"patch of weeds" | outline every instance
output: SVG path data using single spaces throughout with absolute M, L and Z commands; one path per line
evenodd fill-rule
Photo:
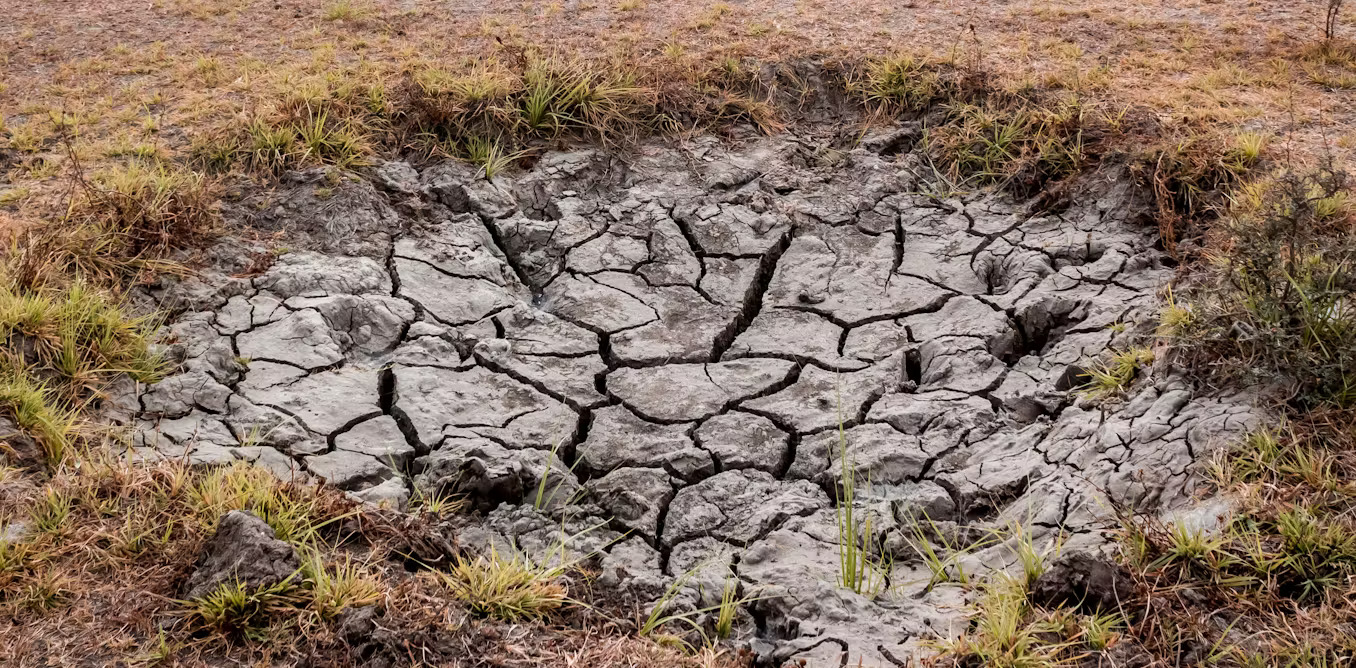
M 948 538 L 943 528 L 925 514 L 922 518 L 913 518 L 911 526 L 911 536 L 909 541 L 917 556 L 929 570 L 931 575 L 928 585 L 929 589 L 939 583 L 952 582 L 969 586 L 972 582 L 972 575 L 966 572 L 962 559 L 967 555 L 990 545 L 998 538 L 993 532 L 972 543 L 963 544 L 961 540 Z M 934 546 L 934 541 L 941 544 L 939 549 Z
M 1159 319 L 1159 325 L 1156 332 L 1158 336 L 1166 338 L 1180 337 L 1185 333 L 1190 331 L 1194 323 L 1195 315 L 1189 304 L 1178 301 L 1173 291 L 1169 287 L 1164 298 L 1164 303 L 1160 310 Z
M 498 140 L 481 137 L 471 137 L 465 141 L 462 153 L 468 162 L 479 167 L 479 172 L 485 179 L 490 180 L 509 167 L 522 156 L 522 152 L 514 153 L 506 153 Z
M 1045 668 L 1071 664 L 1077 649 L 1073 642 L 1060 640 L 1063 626 L 1050 616 L 1032 608 L 1027 598 L 1026 588 L 1017 580 L 1001 576 L 983 586 L 971 629 L 953 641 L 942 644 L 944 665 L 979 665 L 1000 668 Z
M 881 108 L 888 113 L 923 110 L 949 94 L 949 85 L 935 67 L 922 58 L 910 55 L 901 55 L 872 61 L 867 64 L 865 74 L 858 80 L 850 83 L 849 87 L 863 97 L 867 103 Z
M 172 249 L 183 247 L 202 238 L 211 232 L 216 220 L 215 201 L 215 184 L 196 172 L 159 165 L 151 167 L 133 163 L 123 168 L 106 171 L 96 175 L 91 182 L 82 182 L 81 196 L 72 204 L 71 222 L 91 226 L 111 239 L 106 243 L 116 246 L 117 255 L 126 258 L 136 258 L 163 254 Z
M 1246 159 L 1246 149 L 1210 131 L 1186 129 L 1179 137 L 1166 140 L 1144 152 L 1135 167 L 1140 182 L 1149 188 L 1154 195 L 1160 238 L 1166 250 L 1172 253 L 1188 222 L 1202 219 L 1212 213 L 1228 189 L 1237 186 L 1250 165 Z
M 367 605 L 378 601 L 383 593 L 383 585 L 360 564 L 355 564 L 348 555 L 332 564 L 327 564 L 324 556 L 319 550 L 313 549 L 307 555 L 302 567 L 303 584 L 310 599 L 309 608 L 323 619 L 333 619 L 346 608 Z
M 186 491 L 186 499 L 195 516 L 210 526 L 223 514 L 232 510 L 247 510 L 256 514 L 273 528 L 279 539 L 301 546 L 314 545 L 322 528 L 346 516 L 332 498 L 320 494 L 316 489 L 292 485 L 280 485 L 270 472 L 246 462 L 237 462 L 229 466 L 215 468 L 196 478 Z
M 31 194 L 31 189 L 26 187 L 20 187 L 16 188 L 12 188 L 0 193 L 0 206 L 7 206 L 21 203 L 28 199 Z
M 550 58 L 529 58 L 520 74 L 492 60 L 457 72 L 432 66 L 412 73 L 404 95 L 410 111 L 407 120 L 415 130 L 455 144 L 494 136 L 501 145 L 513 146 L 531 137 L 554 137 L 567 132 L 604 141 L 634 137 L 641 127 L 653 127 L 659 119 L 652 93 L 636 83 L 627 71 Z
M 713 648 L 723 639 L 729 637 L 739 608 L 762 598 L 754 593 L 739 596 L 739 580 L 733 573 L 729 573 L 723 582 L 720 603 L 706 607 L 674 611 L 675 602 L 695 576 L 710 565 L 710 561 L 702 561 L 678 576 L 668 585 L 658 601 L 653 604 L 646 619 L 639 623 L 637 633 L 641 637 L 654 638 L 662 643 L 682 646 L 692 651 L 692 645 L 678 635 L 661 634 L 660 630 L 679 623 L 686 626 L 703 647 Z M 700 621 L 711 612 L 717 613 L 709 628 L 704 628 Z
M 352 21 L 361 18 L 367 14 L 368 9 L 350 0 L 338 0 L 327 5 L 324 10 L 322 18 L 327 21 Z
M 48 488 L 33 509 L 31 518 L 35 529 L 41 533 L 56 536 L 62 536 L 69 530 L 74 500 L 70 495 L 59 490 Z
M 1350 461 L 1334 454 L 1350 447 L 1356 417 L 1349 412 L 1325 409 L 1303 415 L 1301 421 L 1253 432 L 1226 454 L 1214 471 L 1215 481 L 1234 498 L 1234 509 L 1220 527 L 1210 528 L 1173 524 L 1143 517 L 1128 522 L 1122 533 L 1131 568 L 1148 590 L 1141 619 L 1124 630 L 1155 656 L 1168 660 L 1194 651 L 1224 665 L 1259 666 L 1340 665 L 1356 651 L 1345 630 L 1356 620 L 1348 604 L 1356 581 L 1356 527 L 1351 518 L 1356 502 Z M 1228 625 L 1199 623 L 1210 618 L 1228 619 Z M 1294 625 L 1296 619 L 1308 620 L 1302 627 Z

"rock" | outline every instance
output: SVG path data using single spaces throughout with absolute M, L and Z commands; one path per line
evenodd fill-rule
M 351 491 L 346 495 L 357 502 L 380 508 L 387 507 L 401 510 L 405 508 L 410 496 L 404 480 L 399 477 L 392 477 L 371 487 L 357 491 Z
M 1050 564 L 1045 571 L 1031 586 L 1030 597 L 1033 603 L 1049 608 L 1071 606 L 1090 614 L 1098 612 L 1123 611 L 1129 609 L 1137 591 L 1128 572 L 1103 557 L 1095 556 L 1086 552 L 1071 552 L 1063 555 Z
M 400 161 L 385 161 L 375 167 L 372 171 L 376 183 L 389 191 L 402 194 L 412 194 L 418 191 L 419 185 L 419 174 L 409 163 Z
M 392 287 L 391 277 L 383 266 L 372 258 L 328 255 L 306 252 L 298 252 L 281 255 L 267 272 L 253 281 L 257 288 L 270 293 L 281 301 L 295 296 L 318 297 L 339 294 L 390 294 Z
M 579 485 L 568 467 L 549 453 L 536 450 L 511 450 L 485 439 L 452 438 L 443 443 L 440 448 L 417 461 L 422 471 L 415 479 L 415 487 L 432 499 L 452 495 L 465 496 L 477 509 L 490 510 L 504 503 L 539 505 L 545 508 L 564 506 L 578 493 Z
M 839 341 L 843 338 L 843 329 L 826 318 L 810 312 L 773 309 L 761 313 L 733 343 L 723 356 L 727 359 L 753 356 L 792 357 L 799 359 L 813 360 L 821 365 L 847 370 L 858 370 L 868 365 L 864 361 L 845 357 L 838 352 Z
M 292 546 L 276 538 L 274 530 L 266 523 L 251 513 L 237 510 L 228 512 L 220 518 L 215 534 L 206 544 L 192 574 L 185 585 L 185 598 L 191 600 L 204 597 L 222 586 L 238 582 L 250 590 L 274 586 L 295 576 L 300 566 L 300 561 Z

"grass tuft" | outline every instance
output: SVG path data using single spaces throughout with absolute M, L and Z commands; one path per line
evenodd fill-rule
M 560 579 L 570 568 L 570 564 L 547 566 L 536 565 L 525 555 L 515 552 L 506 557 L 495 548 L 486 555 L 456 560 L 441 578 L 453 597 L 465 603 L 474 614 L 507 621 L 516 621 L 542 619 L 557 611 L 568 601 L 566 588 Z
M 1095 362 L 1086 372 L 1087 381 L 1079 390 L 1083 396 L 1093 399 L 1102 399 L 1123 394 L 1144 368 L 1153 363 L 1154 355 L 1150 349 L 1143 347 L 1136 347 L 1121 351 L 1112 352 L 1107 359 Z

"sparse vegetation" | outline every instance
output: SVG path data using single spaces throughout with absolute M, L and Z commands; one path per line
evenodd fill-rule
M 873 531 L 873 517 L 870 512 L 859 508 L 856 499 L 857 472 L 854 458 L 850 455 L 846 435 L 840 419 L 838 435 L 840 479 L 835 489 L 835 499 L 839 569 L 838 574 L 838 585 L 872 599 L 882 593 L 887 584 L 892 565 L 890 558 L 873 547 L 876 543 L 876 537 Z

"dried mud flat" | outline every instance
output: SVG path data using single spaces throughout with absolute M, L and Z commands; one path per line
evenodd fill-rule
M 1152 330 L 1158 308 L 1157 290 L 1172 275 L 1126 179 L 1113 172 L 1063 211 L 1038 213 L 997 194 L 930 195 L 926 163 L 910 150 L 920 130 L 907 126 L 871 133 L 852 151 L 835 151 L 809 135 L 649 144 L 623 154 L 594 149 L 547 153 L 531 169 L 488 182 L 463 165 L 449 162 L 418 171 L 401 162 L 335 180 L 318 171 L 293 174 L 274 193 L 245 196 L 226 212 L 257 229 L 283 231 L 296 247 L 259 270 L 248 243 L 227 240 L 214 250 L 219 269 L 151 291 L 160 305 L 180 313 L 167 328 L 177 372 L 153 386 L 120 388 L 117 418 L 137 425 L 137 457 L 186 457 L 203 464 L 248 459 L 283 476 L 317 476 L 370 502 L 407 503 L 412 495 L 465 494 L 485 519 L 459 538 L 465 546 L 501 544 L 540 553 L 566 534 L 577 552 L 600 551 L 601 584 L 651 602 L 682 576 L 689 607 L 718 604 L 729 572 L 753 598 L 736 634 L 767 666 L 801 658 L 813 665 L 902 665 L 931 638 L 957 633 L 966 621 L 964 588 L 936 582 L 912 545 L 924 525 L 956 547 L 1014 526 L 1027 527 L 1039 544 L 1098 549 L 1115 503 L 1147 510 L 1181 508 L 1196 489 L 1191 465 L 1257 421 L 1248 396 L 1197 392 L 1188 380 L 1161 368 L 1121 400 L 1095 404 L 1069 391 L 1083 364 Z M 895 561 L 886 590 L 874 599 L 840 588 L 835 497 L 841 476 L 840 427 L 858 476 L 857 505 L 872 516 L 872 540 Z M 1014 566 L 1011 539 L 966 553 L 966 572 Z

